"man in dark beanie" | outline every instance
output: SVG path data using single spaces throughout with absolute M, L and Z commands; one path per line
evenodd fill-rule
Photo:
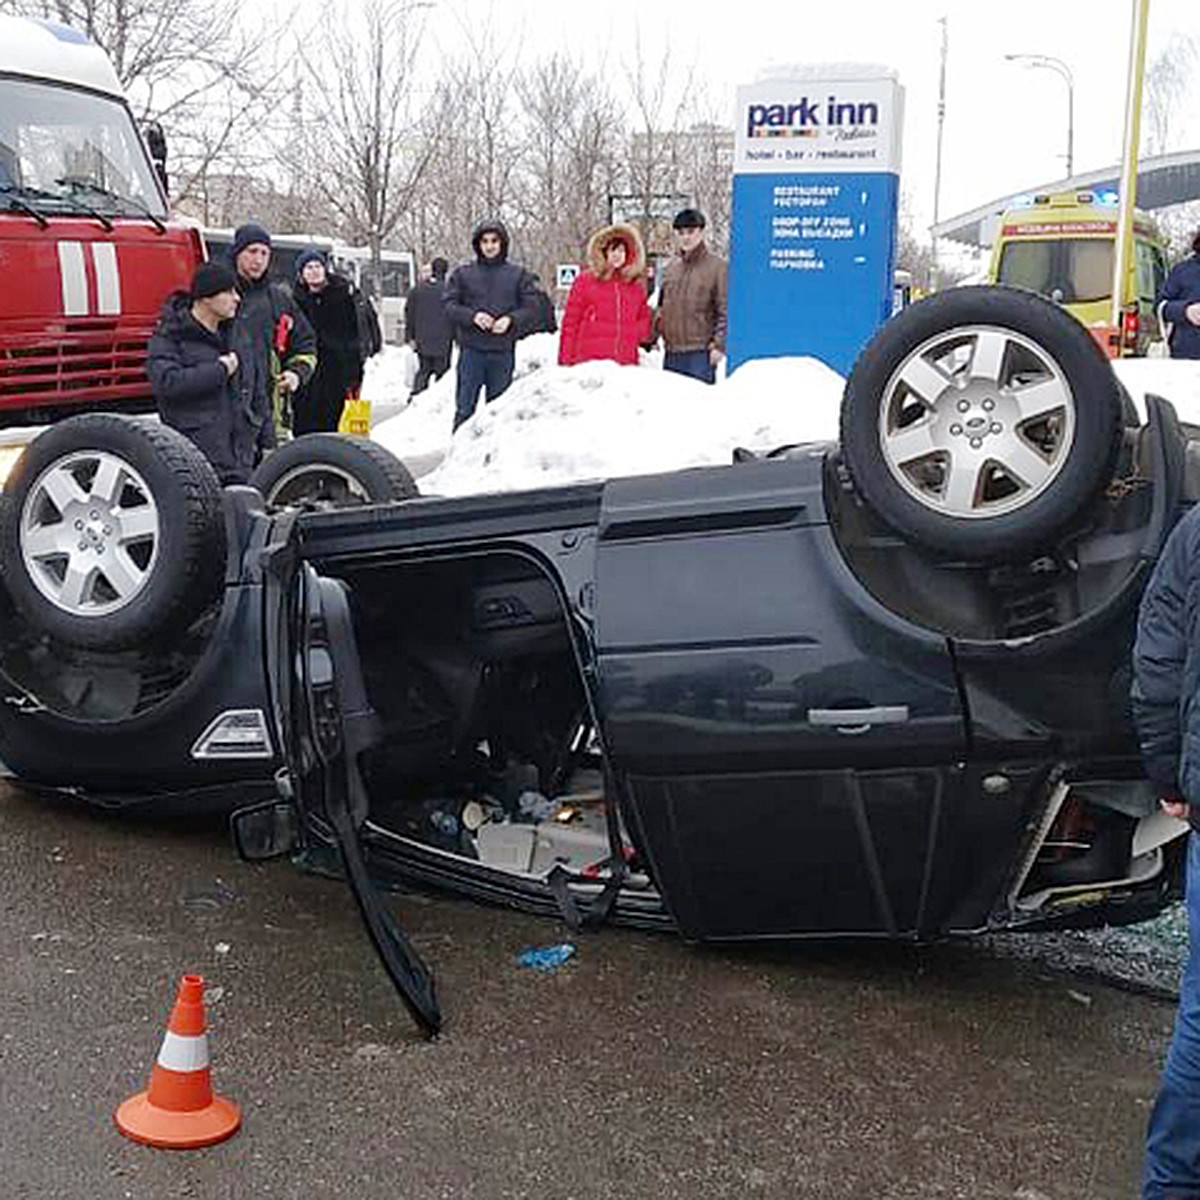
M 515 361 L 514 346 L 517 339 L 530 331 L 536 316 L 536 298 L 530 274 L 521 267 L 508 261 L 509 237 L 506 227 L 498 220 L 485 220 L 474 229 L 471 240 L 476 260 L 457 267 L 448 280 L 444 295 L 445 309 L 459 344 L 454 429 L 473 416 L 482 387 L 489 403 L 503 393 L 511 382 Z
M 271 251 L 270 234 L 258 223 L 246 223 L 236 228 L 230 253 L 241 300 L 231 337 L 232 347 L 239 357 L 238 396 L 247 420 L 259 430 L 259 457 L 292 433 L 291 402 L 294 393 L 313 376 L 317 359 L 316 340 L 310 324 L 296 306 L 289 289 L 268 279 Z
M 705 242 L 705 218 L 698 209 L 684 208 L 673 220 L 677 251 L 664 270 L 654 330 L 661 335 L 665 345 L 664 368 L 693 377 L 710 384 L 715 382 L 715 368 L 724 354 L 727 321 L 725 261 L 710 252 Z
M 409 294 L 405 308 L 406 340 L 417 351 L 419 367 L 410 394 L 415 395 L 425 390 L 431 378 L 440 379 L 449 368 L 453 331 L 443 303 L 443 299 L 448 263 L 444 257 L 435 257 L 430 264 L 429 277 L 416 285 Z
M 189 291 L 177 291 L 166 300 L 149 346 L 147 369 L 162 422 L 188 436 L 212 463 L 222 483 L 247 483 L 257 459 L 257 429 L 247 420 L 237 395 L 238 355 L 230 350 L 229 333 L 239 302 L 234 272 L 224 263 L 206 262 L 196 268 Z

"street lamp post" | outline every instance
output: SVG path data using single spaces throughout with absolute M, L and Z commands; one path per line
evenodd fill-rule
M 1066 173 L 1068 178 L 1073 177 L 1073 119 L 1074 103 L 1073 94 L 1074 90 L 1073 77 L 1069 66 L 1061 59 L 1051 56 L 1039 54 L 1018 53 L 1005 55 L 1006 60 L 1023 62 L 1031 68 L 1042 68 L 1054 71 L 1064 79 L 1067 85 L 1068 99 L 1067 147 L 1066 154 Z

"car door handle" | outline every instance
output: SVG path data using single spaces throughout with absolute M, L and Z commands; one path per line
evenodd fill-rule
M 874 726 L 905 723 L 909 717 L 908 705 L 888 705 L 862 708 L 809 709 L 807 715 L 808 723 L 815 726 L 835 728 L 837 732 L 848 735 L 856 735 L 864 733 Z

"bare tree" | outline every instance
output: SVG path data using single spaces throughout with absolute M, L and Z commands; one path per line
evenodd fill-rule
M 1143 104 L 1144 131 L 1143 136 L 1145 152 L 1150 155 L 1162 154 L 1169 151 L 1172 131 L 1180 114 L 1189 110 L 1189 90 L 1197 54 L 1196 41 L 1190 37 L 1175 34 L 1152 61 L 1146 71 Z
M 422 131 L 415 109 L 414 67 L 423 32 L 420 4 L 391 0 L 369 0 L 353 9 L 347 4 L 322 19 L 322 62 L 311 61 L 301 46 L 308 84 L 298 101 L 302 114 L 282 155 L 288 167 L 310 183 L 316 193 L 339 218 L 348 237 L 369 245 L 375 294 L 382 294 L 381 251 L 408 209 L 430 159 L 433 144 Z
M 680 76 L 674 67 L 670 48 L 665 49 L 657 62 L 648 62 L 643 51 L 641 35 L 636 31 L 631 56 L 623 65 L 628 100 L 630 125 L 625 170 L 627 191 L 640 202 L 641 214 L 637 221 L 649 246 L 661 240 L 661 223 L 653 219 L 660 197 L 679 194 L 681 145 L 679 135 L 685 126 L 688 107 L 693 97 L 693 74 L 690 70 Z
M 621 127 L 617 105 L 598 75 L 589 74 L 565 55 L 557 54 L 533 64 L 516 81 L 525 151 L 516 188 L 516 202 L 524 232 L 525 257 L 547 275 L 554 262 L 576 259 L 589 233 L 607 217 L 607 197 L 613 187 L 618 168 Z

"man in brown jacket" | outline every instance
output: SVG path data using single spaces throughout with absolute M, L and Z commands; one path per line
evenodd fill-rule
M 664 269 L 655 327 L 665 343 L 664 369 L 685 374 L 710 384 L 715 383 L 715 367 L 724 355 L 727 321 L 725 261 L 709 251 L 704 239 L 705 218 L 699 210 L 689 208 L 678 212 L 673 223 L 678 251 Z

